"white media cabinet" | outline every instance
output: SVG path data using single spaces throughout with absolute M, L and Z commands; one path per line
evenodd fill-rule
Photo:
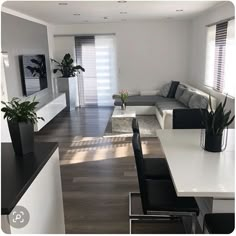
M 46 124 L 50 121 L 60 112 L 66 107 L 66 97 L 65 93 L 61 93 L 59 94 L 51 95 L 45 98 L 45 100 L 39 104 L 39 105 L 37 108 L 36 113 L 38 117 L 42 117 L 44 118 L 44 122 L 43 120 L 38 120 L 34 127 L 34 131 L 36 132 L 43 128 Z

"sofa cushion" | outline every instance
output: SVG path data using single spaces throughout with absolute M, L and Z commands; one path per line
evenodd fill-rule
M 163 116 L 164 111 L 168 110 L 179 109 L 184 109 L 188 108 L 188 107 L 178 101 L 174 99 L 166 99 L 161 101 L 161 100 L 156 103 L 156 106 L 162 116 Z
M 168 94 L 171 86 L 171 83 L 166 83 L 168 84 L 163 85 L 161 89 L 160 90 L 159 95 L 164 96 L 162 97 L 167 97 Z
M 179 81 L 172 81 L 171 84 L 167 97 L 170 98 L 175 98 L 175 94 L 178 86 L 179 85 Z
M 158 100 L 159 101 L 160 101 L 168 99 L 169 98 L 165 98 L 158 95 L 154 95 L 156 96 L 134 96 L 128 97 L 127 102 L 126 100 L 126 105 L 129 106 L 154 106 Z M 118 99 L 115 99 L 114 105 L 116 106 L 120 106 L 121 105 L 121 101 L 118 97 Z
M 177 100 L 182 103 L 186 106 L 188 106 L 189 102 L 191 97 L 193 96 L 194 92 L 187 89 L 185 89 L 183 93 Z
M 179 98 L 183 93 L 186 88 L 187 90 L 187 87 L 185 85 L 179 84 L 176 90 L 175 97 L 178 101 Z
M 190 108 L 198 108 L 207 109 L 208 105 L 208 98 L 205 96 L 204 96 L 197 94 L 192 94 L 194 95 L 190 98 L 189 103 L 190 104 L 188 104 Z

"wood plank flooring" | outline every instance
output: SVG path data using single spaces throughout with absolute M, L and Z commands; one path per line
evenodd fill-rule
M 78 234 L 85 233 L 120 234 L 129 233 L 128 200 L 128 193 L 131 191 L 138 191 L 138 186 L 134 160 L 130 137 L 101 137 L 104 131 L 109 118 L 112 112 L 112 108 L 84 108 L 70 112 L 64 111 L 55 118 L 49 124 L 36 134 L 35 141 L 55 141 L 59 143 L 63 195 L 65 219 L 66 233 Z M 159 142 L 157 138 L 143 138 L 142 143 L 145 156 L 155 155 L 164 156 Z M 177 225 L 162 225 L 154 224 L 148 232 L 157 233 L 167 233 L 180 232 Z M 138 232 L 147 232 L 141 230 L 146 228 L 138 226 Z

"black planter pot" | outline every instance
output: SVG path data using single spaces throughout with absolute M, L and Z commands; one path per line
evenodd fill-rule
M 222 135 L 213 135 L 205 134 L 205 150 L 212 152 L 221 152 L 222 150 Z
M 22 122 L 18 123 L 16 122 L 8 121 L 8 125 L 12 142 L 13 147 L 16 155 L 19 156 L 23 156 L 34 151 L 34 128 L 32 123 L 28 122 L 29 123 Z

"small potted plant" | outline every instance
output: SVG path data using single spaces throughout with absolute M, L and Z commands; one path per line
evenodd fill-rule
M 213 111 L 211 102 L 211 98 L 210 96 L 209 101 L 210 111 L 208 111 L 202 112 L 202 119 L 205 129 L 205 140 L 204 149 L 211 152 L 221 152 L 222 150 L 222 138 L 224 130 L 232 123 L 235 117 L 230 118 L 231 112 L 231 110 L 226 112 L 225 108 L 227 101 L 227 97 L 226 95 L 224 102 L 219 104 L 215 110 L 216 111 Z
M 34 125 L 38 119 L 45 120 L 41 117 L 37 117 L 35 110 L 38 103 L 34 97 L 33 101 L 22 101 L 18 98 L 13 98 L 10 102 L 6 102 L 2 101 L 2 104 L 5 106 L 0 110 L 5 113 L 4 116 L 7 120 L 12 143 L 16 156 L 23 156 L 34 151 Z
M 121 101 L 121 109 L 124 110 L 126 109 L 126 102 L 128 98 L 128 91 L 126 90 L 121 90 L 119 93 Z

